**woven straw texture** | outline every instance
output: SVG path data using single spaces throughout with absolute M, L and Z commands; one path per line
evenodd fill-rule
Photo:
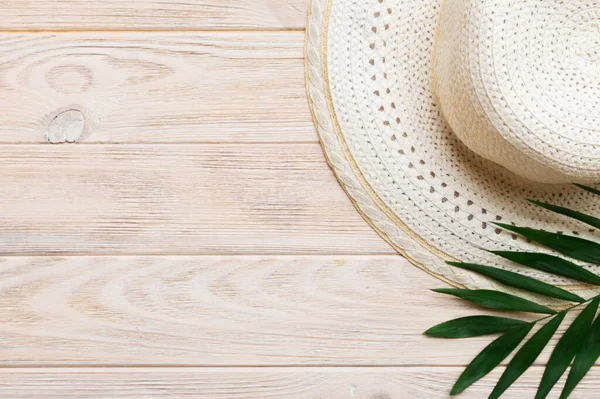
M 470 149 L 528 179 L 546 183 L 587 183 L 600 181 L 600 35 L 599 1 L 584 2 L 480 0 L 451 0 L 444 2 L 434 46 L 434 91 L 440 103 L 443 114 L 453 130 Z
M 596 231 L 528 203 L 526 199 L 531 198 L 579 209 L 600 217 L 599 198 L 573 186 L 533 183 L 476 154 L 465 146 L 451 130 L 433 93 L 433 58 L 436 30 L 442 5 L 440 0 L 312 0 L 306 39 L 306 67 L 307 89 L 317 129 L 327 158 L 338 179 L 363 216 L 389 243 L 416 265 L 453 285 L 471 288 L 496 289 L 517 294 L 551 305 L 559 305 L 546 298 L 537 297 L 503 286 L 473 273 L 450 267 L 444 262 L 451 259 L 486 264 L 522 273 L 557 285 L 568 286 L 583 297 L 593 295 L 590 289 L 571 280 L 520 267 L 489 254 L 484 249 L 530 251 L 547 251 L 519 237 L 497 228 L 491 223 L 497 221 L 567 233 L 590 239 L 599 239 Z M 571 85 L 589 85 L 590 68 L 587 64 L 576 72 L 589 77 L 574 76 Z M 504 17 L 487 9 L 484 1 L 472 2 L 498 25 Z M 527 69 L 519 72 L 529 74 L 531 79 L 541 79 L 545 71 Z M 600 120 L 597 109 L 589 109 L 588 118 Z M 548 4 L 548 0 L 526 1 L 527 6 Z M 574 51 L 572 60 L 565 60 L 566 64 L 582 62 Z

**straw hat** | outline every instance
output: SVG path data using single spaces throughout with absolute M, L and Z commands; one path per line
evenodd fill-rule
M 389 243 L 414 264 L 455 286 L 515 291 L 473 273 L 446 265 L 447 260 L 480 263 L 517 271 L 556 285 L 575 285 L 574 281 L 517 266 L 483 250 L 546 251 L 492 224 L 497 221 L 598 239 L 597 232 L 531 204 L 525 199 L 537 199 L 600 216 L 600 198 L 567 183 L 594 183 L 600 181 L 600 11 L 597 1 L 521 0 L 440 0 L 312 0 L 306 39 L 306 69 L 308 93 L 316 126 L 331 168 L 363 216 Z M 584 285 L 573 288 L 579 295 L 592 295 Z

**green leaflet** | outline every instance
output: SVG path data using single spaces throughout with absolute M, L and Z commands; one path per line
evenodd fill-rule
M 515 355 L 505 370 L 490 396 L 489 399 L 497 399 L 532 365 L 554 334 L 566 315 L 566 312 L 561 312 L 534 334 L 522 347 Z
M 455 384 L 451 392 L 452 396 L 462 392 L 471 385 L 486 375 L 505 359 L 519 344 L 527 335 L 532 328 L 534 324 L 527 324 L 527 325 L 510 331 L 498 338 L 481 351 L 463 372 Z
M 562 289 L 527 276 L 493 267 L 469 263 L 446 262 L 451 265 L 460 268 L 473 271 L 488 277 L 508 286 L 562 300 L 574 302 L 584 302 L 584 299 L 574 294 Z
M 551 255 L 541 253 L 521 252 L 499 251 L 490 251 L 490 252 L 513 262 L 538 270 L 569 278 L 586 283 L 600 286 L 600 277 L 578 265 L 562 258 Z
M 560 399 L 567 399 L 577 385 L 585 376 L 600 356 L 600 317 L 598 317 L 588 331 L 587 334 L 575 359 L 565 385 L 561 394 Z
M 522 327 L 528 324 L 527 322 L 515 319 L 490 316 L 472 316 L 453 320 L 440 324 L 429 329 L 424 334 L 432 337 L 449 338 L 466 338 L 505 332 L 517 327 Z
M 585 308 L 573 322 L 558 342 L 554 350 L 551 355 L 536 394 L 535 399 L 545 399 L 553 387 L 563 374 L 579 350 L 596 313 L 600 299 L 596 298 Z
M 600 244 L 595 242 L 572 236 L 538 230 L 530 228 L 519 227 L 506 224 L 494 223 L 496 225 L 505 229 L 519 234 L 529 239 L 570 257 L 583 261 L 597 264 L 600 263 Z
M 591 226 L 600 229 L 600 219 L 592 216 L 588 215 L 566 208 L 557 206 L 543 202 L 538 201 L 534 200 L 527 200 L 530 202 L 541 207 L 556 213 L 567 216 L 574 219 L 578 220 Z
M 507 310 L 546 314 L 554 314 L 558 312 L 546 307 L 533 302 L 513 295 L 491 290 L 446 289 L 435 289 L 434 292 L 456 296 L 490 309 Z
M 578 184 L 574 184 L 577 186 L 582 189 L 597 195 L 600 195 L 600 191 L 596 189 L 584 185 Z

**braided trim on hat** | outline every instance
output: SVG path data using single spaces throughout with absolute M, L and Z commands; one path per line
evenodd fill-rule
M 327 30 L 332 0 L 312 0 L 310 4 L 305 44 L 305 77 L 307 85 L 307 93 L 314 123 L 327 161 L 339 182 L 361 215 L 375 231 L 398 252 L 412 263 L 435 277 L 455 287 L 464 287 L 464 285 L 445 277 L 432 268 L 423 265 L 442 262 L 446 272 L 454 270 L 444 264 L 446 260 L 457 260 L 426 242 L 403 223 L 379 198 L 362 175 L 352 156 L 348 150 L 336 117 L 330 92 L 327 73 Z M 474 276 L 478 281 L 473 283 L 479 285 L 489 281 Z

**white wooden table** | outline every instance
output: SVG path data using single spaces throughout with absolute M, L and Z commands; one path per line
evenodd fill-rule
M 444 285 L 402 259 L 362 221 L 324 161 L 305 96 L 303 65 L 304 26 L 308 0 L 1 0 L 0 5 L 0 277 L 0 398 L 252 398 L 333 399 L 444 398 L 465 364 L 490 341 L 486 338 L 460 342 L 429 339 L 421 334 L 426 328 L 450 318 L 473 314 L 473 308 L 427 290 Z M 505 397 L 531 398 L 540 377 L 545 355 Z M 594 370 L 573 397 L 594 398 L 600 385 L 600 370 Z M 468 390 L 464 398 L 485 398 L 502 370 Z

